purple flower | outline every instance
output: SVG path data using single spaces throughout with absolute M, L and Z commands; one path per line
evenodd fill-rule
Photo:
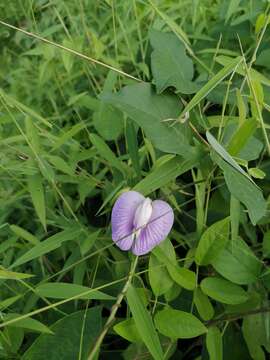
M 172 208 L 165 201 L 159 200 L 152 201 L 150 198 L 146 198 L 136 191 L 129 191 L 124 193 L 119 197 L 114 205 L 112 212 L 112 239 L 121 250 L 130 250 L 136 255 L 142 255 L 149 252 L 163 240 L 167 237 L 172 227 L 174 220 L 174 216 Z

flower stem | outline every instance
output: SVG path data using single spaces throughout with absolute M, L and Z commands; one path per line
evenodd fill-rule
M 102 331 L 98 337 L 93 348 L 90 352 L 88 356 L 88 360 L 94 360 L 99 349 L 103 341 L 103 340 L 112 324 L 114 322 L 117 311 L 120 306 L 123 299 L 126 293 L 134 275 L 136 268 L 138 260 L 138 256 L 136 256 L 133 260 L 131 264 L 130 271 L 127 279 L 122 290 L 118 295 L 117 299 L 114 305 L 112 306 L 110 315 L 105 324 Z

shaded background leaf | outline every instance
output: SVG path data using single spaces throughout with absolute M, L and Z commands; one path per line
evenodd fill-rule
M 143 129 L 156 148 L 160 149 L 161 151 L 183 155 L 194 152 L 193 148 L 189 143 L 189 130 L 186 125 L 183 124 L 172 127 L 170 125 L 170 121 L 163 121 L 166 120 L 175 120 L 181 111 L 181 103 L 177 97 L 167 94 L 157 95 L 149 83 L 141 83 L 140 84 L 130 85 L 125 87 L 119 92 L 115 94 L 111 94 L 107 93 L 101 96 L 101 99 L 112 104 L 124 112 Z
M 68 315 L 53 324 L 51 328 L 54 334 L 52 335 L 42 335 L 38 337 L 31 347 L 25 352 L 22 358 L 24 360 L 44 360 L 49 358 L 53 360 L 64 358 L 68 360 L 74 360 L 81 351 L 82 359 L 87 359 L 88 352 L 91 346 L 93 346 L 95 340 L 101 329 L 101 308 L 95 307 L 88 310 L 75 312 L 70 315 Z M 83 333 L 82 332 L 82 324 L 84 324 Z
M 150 32 L 150 43 L 154 50 L 151 55 L 151 67 L 153 72 L 154 82 L 157 88 L 157 92 L 160 93 L 170 86 L 173 86 L 178 92 L 186 94 L 194 93 L 198 88 L 197 84 L 192 83 L 192 79 L 194 73 L 192 60 L 186 55 L 186 51 L 184 46 L 176 36 L 174 33 L 166 33 L 152 29 Z

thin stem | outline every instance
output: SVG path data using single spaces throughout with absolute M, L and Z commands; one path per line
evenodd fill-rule
M 263 307 L 265 308 L 261 308 L 235 314 L 229 314 L 225 316 L 207 321 L 206 324 L 208 326 L 212 326 L 224 321 L 228 322 L 237 320 L 247 316 L 269 312 L 270 312 L 270 307 Z
M 202 142 L 203 143 L 209 148 L 210 147 L 208 142 L 204 139 L 195 127 L 191 122 L 188 122 L 188 124 L 192 130 Z
M 59 44 L 42 37 L 36 34 L 27 31 L 0 20 L 0 24 L 4 25 L 5 26 L 21 32 L 27 35 L 37 39 L 45 43 L 52 45 L 61 49 L 69 52 L 79 57 L 106 68 L 116 72 L 124 76 L 140 82 L 143 81 L 121 70 L 102 62 L 79 52 Z
M 98 337 L 93 348 L 90 352 L 88 358 L 88 360 L 92 360 L 96 358 L 95 357 L 103 341 L 103 340 L 112 324 L 114 322 L 117 311 L 128 289 L 134 275 L 136 268 L 138 260 L 138 256 L 137 255 L 133 261 L 132 260 L 130 271 L 126 282 L 122 290 L 119 294 L 117 298 L 116 303 L 112 306 L 110 315 L 105 324 L 102 331 Z

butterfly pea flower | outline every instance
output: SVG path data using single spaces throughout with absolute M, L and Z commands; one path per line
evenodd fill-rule
M 156 200 L 152 201 L 149 197 L 146 198 L 138 192 L 134 191 L 127 191 L 120 195 L 113 207 L 111 220 L 112 226 L 112 238 L 113 240 L 119 248 L 125 251 L 130 250 L 136 255 L 142 255 L 148 253 L 157 245 L 167 237 L 172 227 L 174 220 L 173 210 L 167 202 L 160 200 Z

